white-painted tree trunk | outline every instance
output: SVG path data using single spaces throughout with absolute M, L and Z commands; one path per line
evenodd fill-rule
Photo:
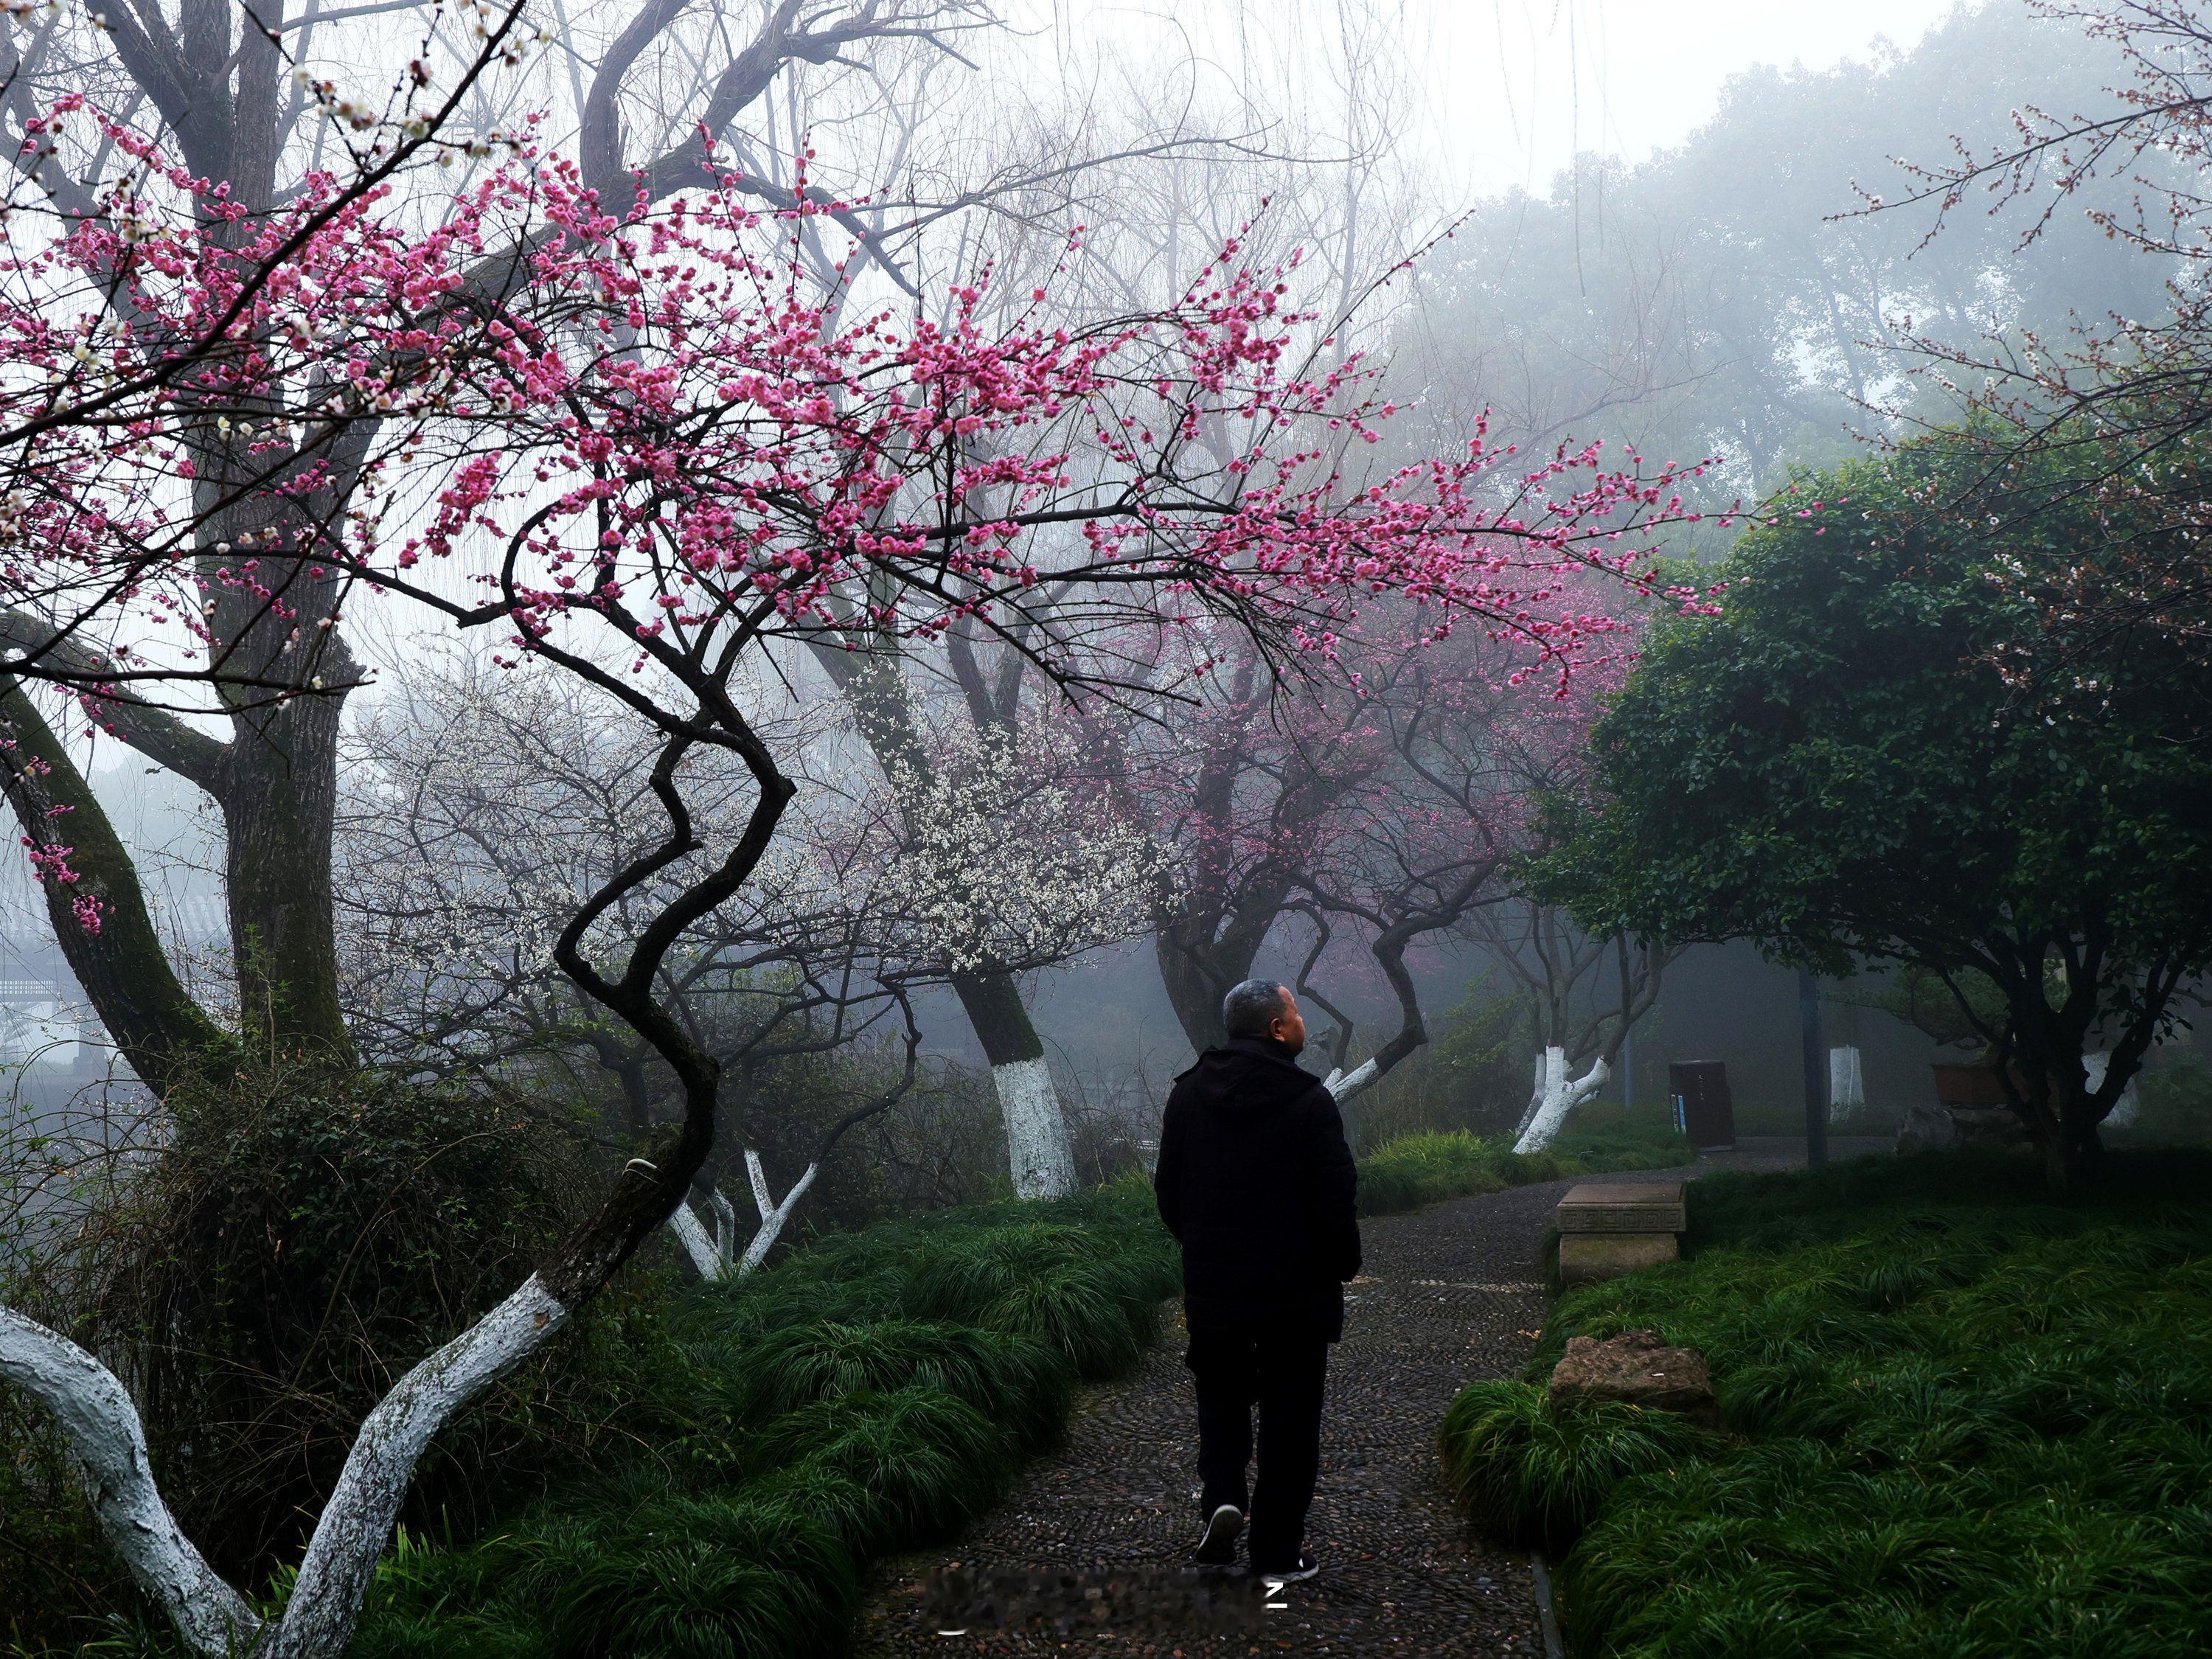
M 1041 1058 L 999 1064 L 992 1069 L 1006 1134 L 1010 1171 L 1016 1196 L 1026 1200 L 1062 1196 L 1075 1191 L 1076 1182 L 1073 1152 L 1062 1109 L 1046 1060 Z
M 1358 1110 L 1355 1103 L 1357 1097 L 1376 1081 L 1380 1073 L 1377 1060 L 1371 1057 L 1349 1073 L 1334 1067 L 1323 1082 L 1339 1107 L 1346 1142 L 1357 1158 L 1361 1140 Z
M 0 1308 L 0 1376 L 52 1410 L 85 1474 L 88 1492 L 105 1537 L 193 1650 L 213 1659 L 251 1652 L 256 1659 L 337 1659 L 350 1641 L 365 1592 L 422 1453 L 445 1423 L 498 1376 L 547 1340 L 564 1323 L 569 1310 L 533 1276 L 489 1315 L 408 1371 L 365 1419 L 308 1545 L 284 1613 L 275 1625 L 263 1627 L 239 1593 L 213 1572 L 168 1513 L 153 1480 L 139 1413 L 114 1375 L 76 1345 L 11 1310 Z
M 337 1659 L 350 1639 L 368 1583 L 387 1541 L 420 1457 L 437 1431 L 470 1400 L 554 1335 L 570 1312 L 534 1275 L 483 1319 L 411 1369 L 366 1418 L 313 1534 L 282 1620 L 253 1651 L 254 1659 Z
M 1516 1130 L 1516 1136 L 1526 1132 L 1541 1109 L 1547 1095 L 1549 1073 L 1548 1064 L 1549 1050 L 1537 1050 L 1534 1059 L 1534 1073 L 1531 1094 Z
M 2137 1090 L 2138 1077 L 2130 1078 L 2105 1121 L 2106 1127 L 2124 1128 L 2132 1126 L 2140 1115 L 2141 1102 Z M 2107 1050 L 2083 1054 L 2087 1087 L 2093 1093 L 2103 1085 L 2112 1057 Z
M 1548 1149 L 1572 1109 L 1596 1093 L 1611 1075 L 1610 1064 L 1601 1056 L 1581 1079 L 1570 1080 L 1568 1062 L 1564 1048 L 1553 1045 L 1544 1054 L 1541 1103 L 1515 1144 L 1514 1152 L 1525 1155 Z
M 1864 1106 L 1865 1102 L 1861 1053 L 1856 1045 L 1832 1046 L 1829 1051 L 1830 1091 L 1830 1115 L 1832 1121 Z
M 741 1275 L 757 1269 L 776 1242 L 801 1200 L 813 1183 L 819 1169 L 818 1161 L 810 1162 L 779 1203 L 773 1203 L 763 1166 L 757 1152 L 748 1148 L 744 1156 L 761 1224 L 735 1266 L 735 1272 Z
M 1348 1073 L 1334 1067 L 1323 1083 L 1340 1107 L 1364 1091 L 1376 1080 L 1378 1074 L 1377 1062 L 1371 1057 Z
M 744 1154 L 750 1182 L 761 1223 L 742 1255 L 735 1249 L 736 1211 L 718 1188 L 709 1193 L 716 1219 L 711 1233 L 688 1203 L 680 1204 L 667 1222 L 703 1279 L 710 1281 L 750 1273 L 764 1261 L 818 1173 L 819 1162 L 810 1163 L 780 1202 L 774 1200 L 758 1152 L 749 1147 Z
M 681 1244 L 702 1279 L 711 1281 L 720 1278 L 731 1264 L 724 1251 L 720 1228 L 710 1233 L 687 1201 L 678 1206 L 666 1224 Z
M 0 1377 L 52 1412 L 76 1455 L 97 1522 L 143 1591 L 167 1614 L 184 1639 L 199 1654 L 221 1656 L 249 1650 L 261 1623 L 240 1595 L 211 1570 L 172 1517 L 154 1482 L 139 1413 L 118 1378 L 80 1346 L 11 1310 L 0 1308 Z

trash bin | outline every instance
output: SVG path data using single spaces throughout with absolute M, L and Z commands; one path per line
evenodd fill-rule
M 1731 1099 L 1723 1061 L 1702 1060 L 1669 1064 L 1669 1085 L 1677 1127 L 1686 1133 L 1692 1146 L 1701 1151 L 1732 1150 L 1735 1139 Z

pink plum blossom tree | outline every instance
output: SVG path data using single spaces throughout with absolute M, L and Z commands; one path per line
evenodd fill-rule
M 267 1626 L 207 1565 L 161 1504 L 128 1394 L 93 1354 L 17 1315 L 0 1310 L 0 1376 L 53 1410 L 84 1464 L 106 1535 L 195 1650 L 289 1656 L 341 1651 L 419 1457 L 456 1410 L 562 1329 L 683 1202 L 715 1146 L 720 1064 L 663 998 L 663 970 L 686 936 L 760 878 L 800 785 L 743 692 L 748 675 L 819 641 L 939 641 L 957 627 L 1006 643 L 1072 699 L 1116 696 L 1134 677 L 1114 642 L 1145 629 L 1194 641 L 1194 672 L 1255 647 L 1270 662 L 1329 654 L 1363 610 L 1388 598 L 1418 605 L 1429 633 L 1491 627 L 1541 640 L 1567 665 L 1584 622 L 1555 600 L 1563 568 L 1645 584 L 1636 526 L 1674 512 L 1671 477 L 1606 470 L 1595 449 L 1553 457 L 1492 494 L 1500 460 L 1477 434 L 1462 451 L 1355 480 L 1343 463 L 1392 411 L 1368 400 L 1358 360 L 1330 362 L 1281 270 L 1243 268 L 1232 245 L 1177 301 L 1151 313 L 1070 325 L 1040 287 L 1008 324 L 984 325 L 988 274 L 959 287 L 945 317 L 823 303 L 797 272 L 793 235 L 845 210 L 810 196 L 768 212 L 702 148 L 675 192 L 620 191 L 565 159 L 530 150 L 434 204 L 389 187 L 435 140 L 399 135 L 359 180 L 317 178 L 283 207 L 250 216 L 123 125 L 76 104 L 46 118 L 91 124 L 135 162 L 130 204 L 0 256 L 0 452 L 10 477 L 0 603 L 40 617 L 52 643 L 12 663 L 65 681 L 107 720 L 139 720 L 169 685 L 210 683 L 270 718 L 301 718 L 343 683 L 330 637 L 349 607 L 374 600 L 489 641 L 495 665 L 534 662 L 591 689 L 652 733 L 654 834 L 578 895 L 550 951 L 579 992 L 646 1042 L 674 1080 L 675 1115 L 617 1175 L 598 1204 L 502 1303 L 408 1372 L 367 1418 L 312 1535 L 284 1610 Z M 134 951 L 115 874 L 61 817 L 35 815 L 34 855 L 87 961 Z M 185 1046 L 155 1019 L 118 1034 L 153 1066 L 185 1063 Z M 12 750 L 20 789 L 55 787 L 33 745 Z M 211 617 L 250 612 L 254 652 Z M 1234 434 L 1226 451 L 1196 441 L 1208 422 Z

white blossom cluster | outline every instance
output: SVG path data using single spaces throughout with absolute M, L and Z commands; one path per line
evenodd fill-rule
M 912 957 L 951 972 L 1037 967 L 1071 960 L 1103 945 L 1147 933 L 1171 866 L 1144 832 L 1113 811 L 1103 791 L 1064 775 L 1060 750 L 1045 721 L 1026 722 L 1018 742 L 978 736 L 965 721 L 951 723 L 926 761 L 889 765 L 886 784 L 898 811 L 899 844 L 878 889 L 878 906 L 901 919 L 901 940 Z

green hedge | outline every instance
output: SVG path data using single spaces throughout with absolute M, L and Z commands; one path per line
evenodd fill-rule
M 2212 1652 L 2212 1158 L 2167 1152 L 2154 1159 L 2117 1157 L 2096 1194 L 2062 1206 L 2043 1200 L 2033 1161 L 1937 1157 L 1862 1162 L 1808 1175 L 1713 1175 L 1691 1188 L 1691 1260 L 1576 1292 L 1559 1304 L 1525 1381 L 1479 1383 L 1454 1402 L 1442 1431 L 1446 1471 L 1480 1524 L 1520 1540 L 1567 1548 L 1558 1577 L 1562 1618 L 1583 1658 L 1722 1659 L 1725 1656 L 2146 1656 Z M 1567 1338 L 1644 1328 L 1698 1349 L 1711 1363 L 1731 1435 L 1707 1435 L 1668 1416 L 1615 1406 L 1555 1415 L 1544 1406 L 1542 1383 Z
M 1127 1368 L 1152 1339 L 1159 1303 L 1179 1289 L 1179 1263 L 1141 1182 L 1127 1182 L 1062 1201 L 955 1210 L 819 1242 L 771 1271 L 689 1292 L 667 1313 L 667 1343 L 647 1360 L 661 1373 L 641 1410 L 635 1455 L 576 1482 L 463 1547 L 441 1549 L 410 1538 L 381 1566 L 353 1654 L 359 1659 L 592 1659 L 608 1653 L 678 1659 L 786 1659 L 841 1652 L 848 1639 L 862 1571 L 872 1559 L 947 1534 L 1000 1498 L 1021 1458 L 1060 1432 L 1073 1383 Z

